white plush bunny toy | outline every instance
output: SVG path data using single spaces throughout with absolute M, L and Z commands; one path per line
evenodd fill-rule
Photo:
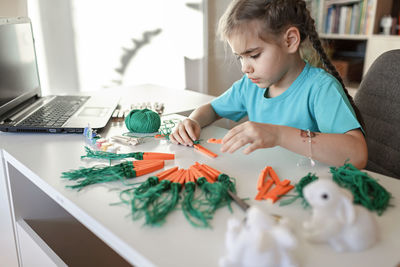
M 334 182 L 328 179 L 319 179 L 307 185 L 303 190 L 303 195 L 312 208 L 312 215 L 310 221 L 305 221 L 303 225 L 306 237 L 309 241 L 316 242 L 327 242 L 337 251 L 361 251 L 369 248 L 377 241 L 378 231 L 375 219 L 372 213 L 360 205 L 353 205 L 353 196 L 349 191 L 340 187 Z
M 288 227 L 279 223 L 271 216 L 266 214 L 257 207 L 253 206 L 248 209 L 245 222 L 237 219 L 233 218 L 228 221 L 228 226 L 225 243 L 226 247 L 226 253 L 224 257 L 220 259 L 219 265 L 223 267 L 281 267 L 298 266 L 294 262 L 291 252 L 297 245 L 297 241 L 290 231 Z

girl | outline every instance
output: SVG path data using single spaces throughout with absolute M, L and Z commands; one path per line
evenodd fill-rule
M 222 39 L 227 41 L 233 52 L 240 60 L 244 76 L 222 95 L 211 102 L 198 108 L 185 120 L 177 128 L 170 136 L 170 140 L 176 144 L 193 145 L 193 141 L 199 138 L 201 128 L 222 117 L 237 121 L 247 115 L 250 120 L 231 129 L 222 140 L 221 151 L 231 153 L 248 144 L 243 152 L 247 154 L 257 149 L 279 146 L 328 164 L 338 166 L 348 160 L 358 168 L 364 168 L 367 161 L 367 147 L 361 127 L 361 116 L 344 86 L 343 81 L 325 53 L 315 28 L 314 22 L 309 13 L 303 0 L 233 0 L 219 22 L 219 32 Z M 312 66 L 301 58 L 300 45 L 308 38 L 327 71 Z

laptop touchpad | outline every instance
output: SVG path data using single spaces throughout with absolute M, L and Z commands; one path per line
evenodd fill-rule
M 79 112 L 78 116 L 87 117 L 101 117 L 106 115 L 109 109 L 110 108 L 96 107 L 85 107 Z

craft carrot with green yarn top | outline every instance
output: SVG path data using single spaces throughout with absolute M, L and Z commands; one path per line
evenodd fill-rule
M 168 153 L 150 152 L 143 152 L 121 153 L 115 153 L 103 151 L 99 151 L 93 150 L 86 146 L 85 147 L 86 155 L 80 157 L 83 158 L 93 158 L 102 159 L 117 160 L 127 158 L 133 158 L 139 160 L 161 159 L 164 160 L 172 160 L 176 157 L 174 156 L 176 155 Z
M 81 189 L 86 186 L 93 184 L 121 180 L 128 178 L 132 178 L 147 174 L 155 171 L 160 169 L 164 167 L 164 160 L 142 160 L 140 161 L 127 161 L 113 166 L 101 167 L 80 168 L 80 169 L 63 172 L 61 177 L 69 180 L 73 180 L 77 182 L 75 185 L 69 185 L 66 187 L 77 189 Z
M 131 205 L 132 219 L 136 220 L 145 217 L 145 225 L 158 226 L 163 224 L 167 215 L 171 212 L 175 210 L 180 199 L 182 199 L 181 207 L 186 219 L 194 226 L 199 227 L 210 227 L 209 221 L 212 219 L 216 209 L 228 205 L 229 207 L 232 200 L 227 191 L 235 192 L 235 185 L 231 178 L 207 165 L 197 163 L 186 169 L 180 169 L 176 167 L 168 169 L 150 177 L 138 187 L 131 188 L 123 191 L 121 195 L 122 202 Z M 201 190 L 201 194 L 195 197 L 195 191 L 197 185 Z M 183 192 L 183 198 L 179 194 L 182 188 L 185 188 Z

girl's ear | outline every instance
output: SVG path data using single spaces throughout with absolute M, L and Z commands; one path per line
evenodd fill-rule
M 297 27 L 289 27 L 286 31 L 284 35 L 284 44 L 286 47 L 289 53 L 294 53 L 298 51 L 300 44 L 301 40 L 300 37 L 300 33 Z

